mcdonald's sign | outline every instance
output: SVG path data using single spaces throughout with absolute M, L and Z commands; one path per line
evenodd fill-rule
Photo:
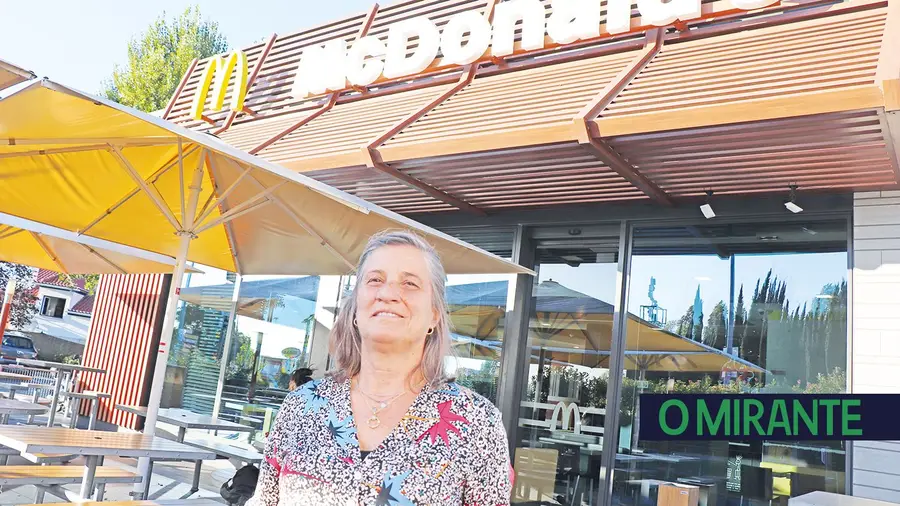
M 202 75 L 195 94 L 190 116 L 197 120 L 203 119 L 204 108 L 209 92 L 209 87 L 215 77 L 215 85 L 213 91 L 211 112 L 219 111 L 223 109 L 228 86 L 231 76 L 235 75 L 235 84 L 229 106 L 230 110 L 237 112 L 242 110 L 244 106 L 244 100 L 247 92 L 248 76 L 248 63 L 246 55 L 241 51 L 236 50 L 227 57 L 218 56 L 212 57 Z

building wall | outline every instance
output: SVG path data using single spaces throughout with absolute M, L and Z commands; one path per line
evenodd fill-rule
M 851 380 L 853 393 L 900 393 L 900 375 L 895 373 L 900 365 L 900 191 L 856 193 L 854 204 L 854 234 L 852 303 L 852 361 Z M 900 503 L 900 441 L 888 442 L 856 442 L 853 446 L 852 494 L 858 496 Z
M 70 315 L 69 310 L 83 298 L 82 294 L 71 290 L 51 288 L 40 285 L 36 304 L 39 312 L 45 296 L 61 298 L 66 299 L 66 305 L 62 318 L 44 316 L 38 313 L 31 324 L 26 328 L 21 330 L 33 333 L 41 333 L 78 344 L 84 345 L 90 325 L 90 317 Z
M 104 275 L 97 290 L 95 307 L 82 365 L 106 370 L 105 374 L 91 373 L 83 375 L 83 389 L 103 391 L 112 395 L 101 403 L 99 420 L 117 425 L 139 430 L 143 421 L 134 416 L 115 409 L 115 404 L 144 405 L 149 394 L 150 385 L 149 381 L 154 367 L 166 301 L 163 294 L 167 293 L 171 275 L 153 274 L 134 275 Z

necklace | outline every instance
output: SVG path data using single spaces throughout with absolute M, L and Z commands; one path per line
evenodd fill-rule
M 362 394 L 367 405 L 372 411 L 372 415 L 367 420 L 367 424 L 369 428 L 374 429 L 378 428 L 381 424 L 381 420 L 377 415 L 393 403 L 397 399 L 406 393 L 405 390 L 386 400 L 379 400 L 374 398 L 365 392 L 360 388 L 357 379 L 357 390 Z M 372 402 L 376 403 L 376 405 L 372 406 Z

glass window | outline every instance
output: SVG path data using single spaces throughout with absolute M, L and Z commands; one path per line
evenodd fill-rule
M 509 282 L 510 277 L 506 275 L 449 275 L 447 283 L 447 299 L 450 312 L 452 338 L 452 354 L 447 361 L 447 371 L 455 376 L 458 382 L 496 403 L 500 361 L 503 343 Z
M 234 276 L 226 271 L 204 266 L 197 266 L 203 273 L 189 273 L 185 275 L 176 314 L 176 324 L 168 363 L 166 380 L 161 407 L 183 408 L 196 413 L 212 414 L 219 380 L 224 341 L 228 326 L 228 317 L 234 289 Z
M 41 312 L 42 315 L 54 318 L 62 318 L 65 310 L 66 303 L 66 299 L 57 297 L 45 296 L 42 303 Z
M 8 336 L 4 336 L 2 340 L 2 345 L 22 349 L 29 350 L 33 350 L 33 342 L 29 339 L 24 337 Z
M 597 493 L 602 452 L 609 362 L 616 287 L 619 233 L 617 226 L 610 229 L 535 230 L 537 276 L 533 290 L 527 338 L 528 366 L 520 406 L 514 462 L 516 479 L 512 503 L 589 505 Z
M 220 416 L 237 422 L 254 424 L 261 430 L 257 437 L 263 437 L 288 391 L 291 374 L 297 369 L 309 366 L 313 334 L 326 336 L 329 329 L 316 329 L 323 324 L 316 319 L 316 304 L 320 281 L 319 276 L 242 276 L 235 320 L 225 375 Z
M 668 442 L 643 440 L 640 431 L 641 415 L 637 400 L 642 393 L 699 393 L 842 392 L 846 391 L 847 337 L 847 221 L 840 219 L 736 224 L 710 224 L 688 227 L 639 227 L 635 229 L 629 283 L 628 314 L 618 446 L 613 477 L 614 503 L 626 505 L 656 504 L 657 485 L 662 482 L 680 482 L 700 487 L 701 504 L 712 506 L 792 497 L 816 490 L 844 493 L 845 442 L 724 441 Z

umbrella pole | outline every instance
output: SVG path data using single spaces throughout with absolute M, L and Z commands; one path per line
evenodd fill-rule
M 179 232 L 180 244 L 170 286 L 160 341 L 152 378 L 152 382 L 145 420 L 144 434 L 152 436 L 155 431 L 168 362 L 169 350 L 175 326 L 176 313 L 179 294 L 186 268 L 188 251 L 193 236 L 187 232 Z M 147 483 L 150 478 L 149 473 L 149 458 L 140 458 L 138 465 L 138 473 L 143 479 L 143 483 Z M 145 488 L 141 482 L 135 485 L 135 492 L 142 492 Z

